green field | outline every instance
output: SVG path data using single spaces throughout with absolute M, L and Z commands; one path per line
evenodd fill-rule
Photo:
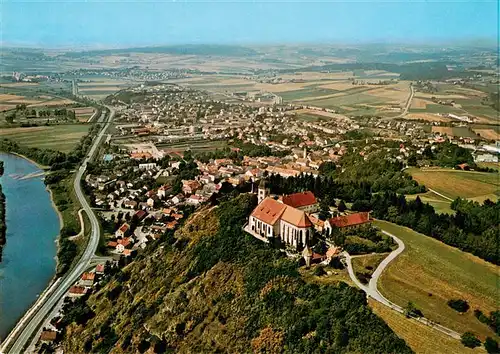
M 430 191 L 429 192 L 417 194 L 410 195 L 406 195 L 406 200 L 414 200 L 418 195 L 423 203 L 427 203 L 434 207 L 435 211 L 438 213 L 450 214 L 454 214 L 454 211 L 450 207 L 451 202 Z
M 425 169 L 411 168 L 407 170 L 417 182 L 442 194 L 450 198 L 454 199 L 458 197 L 473 199 L 477 201 L 482 201 L 488 198 L 492 200 L 498 200 L 500 183 L 500 175 L 497 173 L 487 173 L 471 171 L 465 171 L 449 169 Z
M 161 144 L 157 145 L 158 149 L 164 150 L 168 153 L 182 153 L 189 149 L 194 153 L 207 152 L 213 151 L 217 149 L 221 149 L 227 146 L 227 142 L 222 140 L 218 140 L 214 141 L 206 140 L 208 141 L 202 141 L 182 142 L 167 144 Z
M 72 150 L 84 135 L 85 136 L 88 132 L 90 125 L 86 124 L 67 124 L 63 125 L 44 126 L 21 128 L 12 128 L 2 129 L 0 132 L 0 138 L 6 138 L 15 141 L 20 144 L 25 146 L 56 150 L 64 152 L 68 152 Z
M 478 335 L 483 339 L 487 336 L 494 336 L 494 332 L 489 327 L 477 320 L 473 314 L 474 309 L 479 309 L 486 313 L 498 309 L 499 293 L 498 294 L 499 267 L 452 247 L 446 245 L 430 237 L 415 232 L 410 229 L 383 221 L 375 221 L 375 225 L 399 237 L 405 244 L 405 251 L 389 265 L 382 275 L 379 282 L 379 288 L 382 294 L 392 301 L 404 307 L 410 300 L 430 319 L 461 333 L 469 330 Z M 468 301 L 470 308 L 466 314 L 460 314 L 446 305 L 449 299 L 463 299 Z
M 288 91 L 276 93 L 282 97 L 284 101 L 289 101 L 298 100 L 304 98 L 331 95 L 340 91 L 318 87 L 311 86 L 313 87 L 307 87 L 303 89 L 299 90 Z

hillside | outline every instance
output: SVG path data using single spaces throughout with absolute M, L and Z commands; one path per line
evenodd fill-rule
M 168 234 L 150 246 L 129 265 L 116 273 L 86 301 L 77 301 L 71 311 L 67 311 L 64 322 L 73 322 L 67 326 L 63 341 L 64 351 L 69 353 L 90 352 L 134 353 L 138 352 L 159 353 L 167 352 L 194 353 L 216 352 L 303 353 L 341 352 L 360 353 L 410 353 L 411 349 L 379 318 L 368 307 L 364 293 L 343 283 L 334 286 L 307 283 L 300 276 L 297 263 L 286 258 L 279 252 L 245 234 L 240 228 L 257 201 L 250 195 L 241 195 L 216 207 L 203 209 L 195 214 L 174 234 Z

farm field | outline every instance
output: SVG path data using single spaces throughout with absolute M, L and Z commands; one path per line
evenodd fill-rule
M 457 86 L 443 83 L 435 84 L 438 92 L 430 93 L 416 92 L 410 108 L 410 113 L 451 113 L 459 115 L 471 115 L 477 118 L 479 122 L 486 123 L 498 122 L 498 111 L 482 102 L 484 98 L 488 96 L 487 87 L 475 89 Z M 440 104 L 432 102 L 432 97 L 437 100 L 454 101 L 455 107 Z
M 227 142 L 222 140 L 217 140 L 211 141 L 202 141 L 182 142 L 167 144 L 157 144 L 157 148 L 164 151 L 169 154 L 181 154 L 185 151 L 189 149 L 194 153 L 207 152 L 213 151 L 217 149 L 221 149 L 227 146 Z
M 471 349 L 463 346 L 459 340 L 455 340 L 440 332 L 405 316 L 392 310 L 376 301 L 369 299 L 368 302 L 374 313 L 384 320 L 393 331 L 401 338 L 405 340 L 408 346 L 417 354 L 442 354 L 455 353 L 474 354 L 487 353 L 483 348 Z
M 465 137 L 473 138 L 477 138 L 477 137 L 476 133 L 469 128 L 467 127 L 454 127 L 436 126 L 432 126 L 430 130 L 434 133 L 438 133 L 442 135 L 452 136 Z
M 500 175 L 496 173 L 492 173 L 435 168 L 417 169 L 419 168 L 411 168 L 407 170 L 417 182 L 442 194 L 452 199 L 459 197 L 473 199 L 477 201 L 481 201 L 489 198 L 493 200 L 497 200 L 500 186 Z
M 499 267 L 426 236 L 407 228 L 383 221 L 374 221 L 375 225 L 399 237 L 405 244 L 405 250 L 384 271 L 379 281 L 379 289 L 384 296 L 401 306 L 405 306 L 410 300 L 422 311 L 425 317 L 450 328 L 460 333 L 471 331 L 484 340 L 486 336 L 495 336 L 493 331 L 486 325 L 480 322 L 473 314 L 474 309 L 479 309 L 485 313 L 496 310 L 498 306 L 498 291 L 497 284 L 500 273 Z M 450 308 L 446 303 L 451 299 L 465 299 L 471 307 L 465 314 L 461 314 Z
M 64 152 L 68 152 L 72 150 L 84 135 L 86 135 L 91 125 L 81 124 L 67 124 L 65 125 L 41 126 L 35 127 L 2 129 L 0 132 L 0 138 L 6 138 L 25 146 L 56 150 Z
M 451 202 L 430 191 L 423 193 L 410 195 L 406 195 L 406 200 L 413 200 L 419 197 L 423 203 L 428 203 L 434 208 L 437 213 L 450 214 L 454 214 L 454 211 L 451 209 L 450 204 Z

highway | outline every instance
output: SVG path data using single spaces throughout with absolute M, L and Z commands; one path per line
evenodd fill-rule
M 113 108 L 106 106 L 110 111 L 109 119 L 96 137 L 92 146 L 77 172 L 74 181 L 74 189 L 78 199 L 90 220 L 91 226 L 91 234 L 87 246 L 78 263 L 66 275 L 59 279 L 41 295 L 35 303 L 27 312 L 5 339 L 0 348 L 0 353 L 10 353 L 15 354 L 22 353 L 24 348 L 28 345 L 32 336 L 33 336 L 54 307 L 88 267 L 97 248 L 100 236 L 100 226 L 97 218 L 87 201 L 81 187 L 81 181 L 85 172 L 88 163 L 92 158 L 97 150 L 104 134 L 113 120 L 115 112 Z M 97 122 L 101 122 L 105 119 L 103 114 Z

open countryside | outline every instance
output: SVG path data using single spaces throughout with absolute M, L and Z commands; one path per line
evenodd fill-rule
M 432 189 L 452 199 L 459 197 L 483 202 L 482 201 L 488 199 L 494 201 L 499 198 L 500 179 L 500 175 L 496 173 L 486 173 L 471 171 L 464 171 L 448 169 L 430 168 L 423 168 L 419 169 L 411 168 L 408 171 L 417 182 L 424 185 L 428 188 Z
M 375 221 L 376 225 L 382 229 L 397 235 L 405 244 L 405 251 L 385 270 L 380 279 L 379 288 L 382 294 L 392 301 L 402 306 L 406 306 L 409 301 L 413 302 L 423 313 L 425 317 L 460 332 L 471 330 L 483 337 L 494 336 L 493 331 L 474 316 L 473 311 L 478 308 L 485 313 L 496 310 L 498 302 L 498 280 L 500 273 L 497 267 L 476 257 L 446 245 L 434 239 L 406 228 L 382 221 Z M 465 299 L 470 305 L 470 310 L 464 314 L 460 314 L 448 306 L 447 302 L 452 299 Z
M 44 126 L 16 128 L 4 129 L 0 131 L 0 138 L 6 138 L 16 142 L 24 146 L 55 150 L 63 152 L 69 152 L 73 149 L 83 136 L 87 135 L 90 125 L 84 124 L 66 124 L 64 125 Z

